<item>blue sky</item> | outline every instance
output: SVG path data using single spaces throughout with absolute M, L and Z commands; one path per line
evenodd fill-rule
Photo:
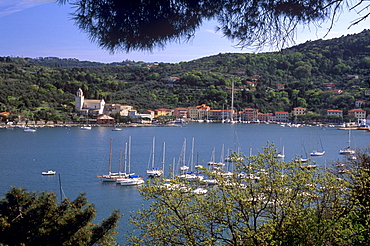
M 123 52 L 112 54 L 98 47 L 95 43 L 91 43 L 86 34 L 77 29 L 69 14 L 72 10 L 69 5 L 60 6 L 51 0 L 0 0 L 0 56 L 39 57 L 44 57 L 53 56 L 63 58 L 76 58 L 80 60 L 96 61 L 107 63 L 126 60 L 153 62 L 169 62 L 174 63 L 193 60 L 202 57 L 223 53 L 234 52 L 232 53 L 252 52 L 251 50 L 234 48 L 234 43 L 223 37 L 221 33 L 214 32 L 216 23 L 210 22 L 205 23 L 195 35 L 195 38 L 186 43 L 168 44 L 164 50 L 155 50 L 151 53 L 147 52 L 135 52 L 125 53 Z M 370 19 L 347 30 L 351 22 L 360 16 L 353 11 L 350 13 L 343 13 L 336 22 L 335 26 L 325 39 L 337 37 L 348 34 L 358 33 L 369 26 Z M 300 28 L 297 32 L 296 44 L 311 40 L 315 40 L 324 37 L 328 24 L 321 27 Z

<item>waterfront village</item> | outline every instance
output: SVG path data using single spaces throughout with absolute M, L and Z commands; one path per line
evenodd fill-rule
M 204 104 L 191 107 L 180 107 L 173 109 L 161 108 L 150 110 L 146 110 L 139 114 L 131 105 L 113 104 L 106 104 L 104 99 L 97 100 L 93 99 L 85 99 L 83 91 L 80 87 L 75 94 L 75 109 L 81 120 L 84 119 L 84 124 L 104 126 L 113 126 L 122 125 L 122 122 L 117 122 L 113 116 L 118 114 L 122 117 L 130 118 L 130 124 L 136 126 L 141 125 L 145 126 L 162 124 L 157 119 L 161 116 L 172 120 L 166 123 L 172 125 L 176 123 L 184 123 L 192 121 L 201 122 L 237 123 L 271 123 L 288 124 L 299 123 L 299 117 L 308 113 L 305 107 L 295 107 L 292 112 L 261 113 L 258 109 L 252 108 L 245 108 L 238 112 L 233 109 L 219 110 L 215 110 Z M 351 115 L 357 120 L 343 125 L 343 110 L 333 109 L 327 109 L 326 113 L 328 117 L 325 122 L 308 122 L 311 124 L 326 124 L 331 125 L 336 124 L 339 126 L 348 126 L 370 129 L 370 115 L 367 116 L 365 110 L 361 109 L 366 102 L 361 100 L 355 102 L 354 108 L 348 111 L 348 115 Z M 70 125 L 75 125 L 76 122 L 36 122 L 30 120 L 26 122 L 17 122 L 18 127 L 29 125 L 39 126 Z M 2 112 L 0 115 L 4 115 L 8 112 Z M 11 121 L 8 125 L 12 125 Z

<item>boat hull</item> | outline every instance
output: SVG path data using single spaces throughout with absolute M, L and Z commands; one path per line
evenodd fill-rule
M 56 173 L 56 171 L 55 171 L 50 170 L 46 172 L 42 172 L 42 175 L 55 175 Z

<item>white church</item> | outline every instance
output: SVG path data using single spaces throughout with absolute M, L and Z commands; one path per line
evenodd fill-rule
M 77 91 L 75 98 L 75 108 L 78 112 L 79 114 L 84 115 L 98 115 L 103 114 L 104 110 L 105 103 L 104 99 L 99 100 L 89 99 L 85 99 L 81 88 L 80 87 Z

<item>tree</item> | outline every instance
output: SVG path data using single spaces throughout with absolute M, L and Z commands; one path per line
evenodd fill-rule
M 369 193 L 370 187 L 370 148 L 363 150 L 357 150 L 356 157 L 357 158 L 347 161 L 347 166 L 353 170 L 354 170 L 348 177 L 353 185 L 352 194 L 352 198 L 354 203 L 358 209 L 353 212 L 350 217 L 353 221 L 355 233 L 352 234 L 352 245 L 367 245 L 370 234 L 370 192 Z
M 91 223 L 94 218 L 96 211 L 93 205 L 86 200 L 84 194 L 80 194 L 74 201 L 70 201 L 66 198 L 58 205 L 56 201 L 56 196 L 54 193 L 42 191 L 41 193 L 29 192 L 22 188 L 13 187 L 2 200 L 0 204 L 0 245 L 108 245 L 112 245 L 115 241 L 112 235 L 116 234 L 115 230 L 119 217 L 117 209 L 105 220 L 99 225 Z
M 71 3 L 77 8 L 73 14 L 77 26 L 88 34 L 92 40 L 98 43 L 101 47 L 113 51 L 152 50 L 157 47 L 162 49 L 168 43 L 183 40 L 189 40 L 205 20 L 216 19 L 219 24 L 218 30 L 222 32 L 224 36 L 238 42 L 237 46 L 244 47 L 254 45 L 260 46 L 271 45 L 284 46 L 294 39 L 296 26 L 300 24 L 307 25 L 311 23 L 319 23 L 329 19 L 333 23 L 340 9 L 352 10 L 363 2 L 359 0 L 353 6 L 351 1 L 343 0 L 287 0 L 283 1 L 255 0 L 250 1 L 240 0 L 233 1 L 225 0 L 179 0 L 175 1 L 165 0 L 122 1 L 118 0 L 101 1 L 97 0 L 57 0 L 59 4 Z M 353 25 L 367 18 L 369 13 L 362 16 L 351 25 Z
M 189 191 L 197 185 L 180 179 L 174 179 L 171 186 L 167 186 L 160 182 L 155 180 L 142 188 L 141 192 L 145 199 L 152 200 L 151 206 L 142 209 L 132 216 L 131 221 L 137 230 L 136 234 L 131 234 L 128 239 L 132 245 L 339 245 L 343 245 L 346 241 L 343 229 L 347 224 L 352 205 L 348 189 L 349 183 L 335 173 L 325 169 L 321 170 L 307 167 L 298 162 L 281 162 L 276 157 L 277 152 L 273 144 L 269 144 L 256 156 L 242 157 L 243 161 L 237 162 L 236 169 L 231 176 L 221 171 L 205 171 L 210 178 L 217 180 L 217 187 L 209 189 L 206 196 L 195 195 Z M 239 156 L 234 153 L 234 160 L 240 160 Z

